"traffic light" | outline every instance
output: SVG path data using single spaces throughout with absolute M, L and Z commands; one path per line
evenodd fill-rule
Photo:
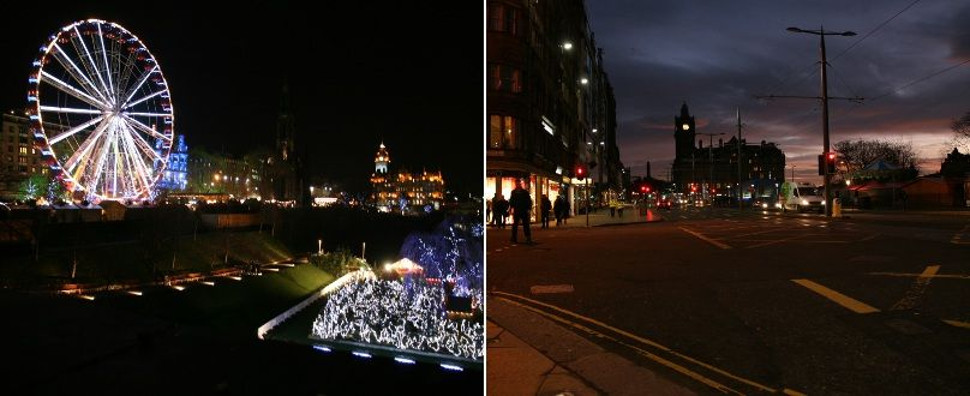
M 640 189 L 641 193 L 645 193 L 644 194 L 652 192 L 651 191 L 651 187 L 647 185 L 641 185 Z
M 585 165 L 579 164 L 581 165 L 577 165 L 575 172 L 575 177 L 579 180 L 583 180 L 585 179 L 587 175 L 587 171 L 585 167 Z
M 834 174 L 836 171 L 835 167 L 836 159 L 836 154 L 833 152 L 829 152 L 818 156 L 818 169 L 819 175 L 825 175 L 826 173 L 830 174 Z

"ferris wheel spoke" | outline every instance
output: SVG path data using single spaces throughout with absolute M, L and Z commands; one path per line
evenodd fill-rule
M 128 96 L 129 89 L 128 91 L 129 84 L 138 70 L 138 66 L 136 62 L 137 56 L 136 51 L 129 51 L 128 55 L 122 61 L 121 57 L 118 57 L 119 67 L 118 65 L 119 76 L 116 88 L 117 97 L 121 103 L 125 103 L 130 99 Z M 125 100 L 121 100 L 123 96 Z
M 147 95 L 132 102 L 124 104 L 122 107 L 123 110 L 136 105 L 150 99 L 154 97 L 168 92 L 167 88 L 159 91 L 157 91 L 151 94 Z
M 107 102 L 107 98 L 101 90 L 88 78 L 87 73 L 80 68 L 62 48 L 55 42 L 53 46 L 55 50 L 54 52 L 55 58 L 68 72 L 75 80 L 79 82 L 84 89 L 88 94 L 101 96 L 100 97 L 102 101 Z
M 63 113 L 88 114 L 93 114 L 100 115 L 104 114 L 103 111 L 94 109 L 68 108 L 64 107 L 44 106 L 40 106 L 40 110 L 43 111 Z
M 105 110 L 109 109 L 111 107 L 104 102 L 103 102 L 85 93 L 71 85 L 57 78 L 45 71 L 41 71 L 42 81 L 48 82 L 51 85 L 61 91 L 100 109 Z
M 139 121 L 131 117 L 129 117 L 125 114 L 121 115 L 128 121 L 130 121 L 129 125 L 133 126 L 137 129 L 142 131 L 154 137 L 165 140 L 169 142 L 172 142 L 172 137 L 161 133 Z
M 107 49 L 104 42 L 104 36 L 102 30 L 102 25 L 98 22 L 98 37 L 101 47 L 101 52 L 103 56 L 105 70 L 104 74 L 106 75 L 108 82 L 108 94 L 116 93 L 114 89 L 112 78 L 112 70 L 109 62 L 107 56 Z M 110 96 L 116 101 L 118 96 L 112 95 Z
M 105 119 L 106 115 L 101 115 L 94 118 L 89 121 L 65 131 L 58 134 L 48 139 L 48 144 L 53 145 L 61 141 L 66 138 L 71 136 Z
M 101 182 L 101 177 L 104 173 L 104 161 L 108 154 L 108 147 L 110 146 L 109 142 L 111 138 L 110 133 L 109 135 L 94 153 L 97 153 L 94 162 L 94 166 L 88 178 L 84 180 L 81 184 L 89 193 L 93 192 L 98 193 L 98 186 Z M 79 180 L 76 177 L 75 180 Z
M 133 140 L 130 134 L 122 133 L 122 141 L 126 154 L 126 158 L 129 168 L 135 171 L 134 173 L 139 177 L 137 179 L 132 177 L 132 186 L 134 190 L 139 190 L 137 185 L 140 180 L 145 187 L 149 186 L 150 171 L 146 167 L 142 157 L 137 153 L 137 149 Z
M 143 153 L 154 161 L 163 159 L 139 133 L 131 126 L 126 123 L 123 123 L 125 131 L 124 131 L 133 141 L 137 147 Z
M 93 174 L 90 179 L 84 184 L 91 186 L 93 190 L 97 191 L 97 187 L 100 183 L 101 178 L 104 172 L 105 160 L 110 149 L 110 141 L 112 137 L 109 132 L 109 135 L 100 146 L 93 170 Z
M 127 116 L 132 116 L 153 117 L 172 117 L 172 113 L 162 113 L 142 112 L 124 112 L 123 114 Z
M 63 168 L 69 172 L 73 171 L 81 159 L 86 157 L 88 153 L 98 140 L 99 140 L 111 123 L 111 119 L 110 118 L 103 121 L 87 139 L 74 151 L 67 161 L 63 164 Z
M 110 91 L 104 81 L 100 73 L 98 73 L 97 64 L 94 60 L 90 50 L 88 48 L 81 34 L 75 25 L 74 29 L 77 36 L 77 43 L 79 43 L 84 51 L 84 55 L 88 58 L 86 62 L 83 57 L 79 56 L 82 62 L 89 71 L 90 74 L 94 74 L 98 79 L 105 95 L 105 100 L 110 103 L 110 99 L 107 95 Z
M 140 77 L 138 81 L 133 87 L 129 88 L 128 93 L 124 102 L 130 101 L 132 97 L 136 94 L 143 85 L 149 78 L 151 74 L 157 71 L 159 67 L 156 65 L 146 72 Z

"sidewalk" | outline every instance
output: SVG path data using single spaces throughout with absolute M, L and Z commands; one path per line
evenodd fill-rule
M 488 297 L 487 302 L 486 383 L 487 395 L 583 396 L 588 395 L 695 395 L 693 391 L 660 376 L 650 369 L 639 366 L 620 356 L 605 350 L 594 343 L 579 336 L 540 315 L 508 303 L 499 298 Z M 529 344 L 524 339 L 530 340 L 535 346 Z
M 644 213 L 628 207 L 621 215 L 610 216 L 609 209 L 603 209 L 591 212 L 588 216 L 585 214 L 578 214 L 571 217 L 566 220 L 566 224 L 558 226 L 556 224 L 555 217 L 550 219 L 549 229 L 564 228 L 578 228 L 587 227 L 587 216 L 588 218 L 588 225 L 591 227 L 646 223 L 661 221 L 665 220 L 660 211 L 653 209 L 648 210 Z M 504 230 L 510 233 L 512 219 L 508 218 L 504 229 L 488 224 L 488 231 Z M 530 228 L 533 232 L 537 230 L 541 230 L 541 222 L 538 221 L 530 223 Z
M 539 315 L 488 296 L 487 300 L 486 381 L 487 395 L 583 396 L 588 395 L 633 395 L 644 394 L 671 395 L 694 394 L 684 388 L 658 376 L 653 372 L 606 351 L 589 341 Z M 623 216 L 610 217 L 608 209 L 589 213 L 588 220 L 589 227 L 613 226 L 664 221 L 657 211 L 650 210 L 644 215 L 630 209 L 624 210 Z M 583 214 L 569 218 L 566 225 L 556 226 L 555 219 L 550 220 L 550 229 L 541 229 L 541 223 L 529 223 L 535 239 L 541 240 L 543 233 L 558 229 L 587 228 L 587 215 Z M 487 232 L 493 235 L 488 239 L 505 245 L 511 230 L 511 222 L 504 227 L 489 226 Z

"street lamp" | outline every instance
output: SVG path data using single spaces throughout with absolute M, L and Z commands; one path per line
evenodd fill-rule
M 828 97 L 827 91 L 826 54 L 824 37 L 827 35 L 854 37 L 857 33 L 851 31 L 837 32 L 825 31 L 821 28 L 818 30 L 808 30 L 795 27 L 790 27 L 786 29 L 788 32 L 813 34 L 820 36 L 821 97 L 822 101 L 823 133 L 823 155 L 827 155 L 830 149 L 829 136 Z M 831 175 L 826 166 L 823 172 L 824 176 L 823 182 L 824 188 L 825 203 L 824 208 L 826 217 L 832 217 L 832 198 L 829 184 L 830 184 Z

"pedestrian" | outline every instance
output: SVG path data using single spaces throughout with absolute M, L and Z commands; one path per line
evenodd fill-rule
M 510 205 L 508 200 L 504 196 L 504 194 L 499 194 L 499 202 L 498 200 L 499 206 L 499 226 L 504 229 L 506 225 L 509 214 L 510 209 Z
M 486 200 L 486 219 L 485 217 L 486 224 L 492 223 L 492 201 L 490 200 Z
M 541 228 L 549 228 L 549 221 L 550 215 L 552 208 L 552 203 L 549 199 L 547 195 L 543 194 L 541 196 L 540 211 L 541 209 Z
M 521 179 L 516 181 L 516 187 L 512 191 L 508 202 L 512 211 L 513 220 L 511 232 L 511 243 L 518 243 L 517 236 L 518 225 L 522 224 L 523 228 L 523 232 L 526 239 L 526 244 L 532 244 L 530 225 L 530 219 L 533 202 L 529 193 L 523 186 L 524 182 Z
M 556 218 L 557 223 L 557 227 L 563 225 L 564 225 L 565 217 L 567 213 L 566 207 L 567 203 L 563 195 L 558 195 L 555 201 L 553 210 Z
M 571 208 L 568 198 L 564 197 L 563 200 L 564 205 L 563 206 L 563 225 L 566 225 L 568 223 L 568 219 L 570 216 L 571 211 L 570 206 Z
M 492 208 L 493 214 L 492 216 L 493 224 L 499 228 L 505 228 L 505 220 L 508 213 L 508 204 L 503 195 L 499 193 L 496 193 L 493 198 L 492 203 Z

